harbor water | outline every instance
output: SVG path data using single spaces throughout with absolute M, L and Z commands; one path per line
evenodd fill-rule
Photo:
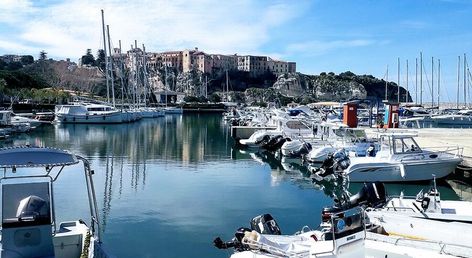
M 263 213 L 273 214 L 284 234 L 294 233 L 306 225 L 313 228 L 320 224 L 320 212 L 323 207 L 333 203 L 331 189 L 326 185 L 314 185 L 306 175 L 306 169 L 296 161 L 281 162 L 271 153 L 253 153 L 234 149 L 229 129 L 220 115 L 185 114 L 145 120 L 129 124 L 103 125 L 45 125 L 28 134 L 21 134 L 0 142 L 1 146 L 27 145 L 55 147 L 68 150 L 89 159 L 95 172 L 94 181 L 99 205 L 102 236 L 106 248 L 118 257 L 161 257 L 165 258 L 180 257 L 229 257 L 232 251 L 222 251 L 213 247 L 212 241 L 217 236 L 227 239 L 232 238 L 235 230 L 242 226 L 249 227 L 250 218 Z M 77 167 L 65 170 L 54 191 L 57 221 L 73 220 L 87 216 L 88 206 L 82 171 Z M 389 194 L 415 195 L 418 191 L 430 186 L 426 184 L 388 184 L 387 189 Z M 463 192 L 455 190 L 447 181 L 440 184 L 441 199 L 461 199 Z M 361 184 L 352 184 L 350 188 L 353 193 L 360 188 Z

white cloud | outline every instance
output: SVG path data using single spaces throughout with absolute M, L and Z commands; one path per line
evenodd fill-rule
M 316 40 L 298 43 L 290 44 L 287 48 L 287 52 L 292 53 L 303 53 L 306 55 L 316 56 L 317 55 L 321 55 L 337 49 L 350 48 L 363 47 L 375 44 L 384 44 L 385 42 L 363 39 L 354 39 L 352 40 L 340 40 L 326 41 Z
M 289 2 L 275 2 L 265 5 L 253 0 L 230 1 L 208 0 L 189 1 L 179 0 L 170 1 L 164 0 L 149 1 L 145 0 L 124 2 L 112 0 L 107 0 L 99 2 L 90 0 L 74 0 L 44 7 L 35 6 L 30 2 L 22 0 L 17 3 L 13 0 L 9 0 L 9 6 L 5 10 L 9 13 L 10 21 L 24 19 L 23 23 L 14 25 L 18 27 L 18 33 L 12 37 L 22 40 L 24 44 L 30 44 L 38 47 L 38 51 L 44 48 L 50 56 L 61 57 L 78 57 L 84 54 L 86 48 L 94 49 L 102 48 L 101 23 L 100 9 L 104 9 L 106 22 L 110 27 L 111 38 L 114 46 L 118 47 L 118 40 L 121 39 L 123 48 L 127 50 L 136 38 L 139 46 L 144 43 L 148 51 L 158 51 L 198 47 L 203 50 L 212 53 L 244 53 L 253 54 L 261 51 L 260 47 L 271 40 L 271 31 L 302 14 L 305 3 L 295 5 Z

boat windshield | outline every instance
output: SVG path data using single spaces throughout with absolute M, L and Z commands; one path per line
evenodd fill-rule
M 393 141 L 393 148 L 395 153 L 416 153 L 421 152 L 421 150 L 418 145 L 414 140 L 413 138 L 394 138 Z

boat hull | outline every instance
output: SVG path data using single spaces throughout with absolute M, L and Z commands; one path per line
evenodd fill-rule
M 115 112 L 111 113 L 96 115 L 73 115 L 57 114 L 56 117 L 56 121 L 60 123 L 67 124 L 111 124 L 122 123 L 123 121 L 122 115 L 121 112 Z
M 453 158 L 448 160 L 440 160 L 433 162 L 424 163 L 416 162 L 401 163 L 377 162 L 357 164 L 351 165 L 346 172 L 351 182 L 373 182 L 377 181 L 384 182 L 396 182 L 419 181 L 433 180 L 433 173 L 436 178 L 441 178 L 445 177 L 455 170 L 456 166 L 463 160 L 460 158 Z

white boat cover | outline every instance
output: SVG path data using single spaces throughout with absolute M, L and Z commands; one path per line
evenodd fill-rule
M 36 167 L 57 166 L 72 165 L 78 163 L 77 157 L 73 154 L 67 151 L 54 148 L 36 147 L 32 147 L 25 146 L 21 147 L 4 148 L 0 149 L 0 168 L 25 167 Z

